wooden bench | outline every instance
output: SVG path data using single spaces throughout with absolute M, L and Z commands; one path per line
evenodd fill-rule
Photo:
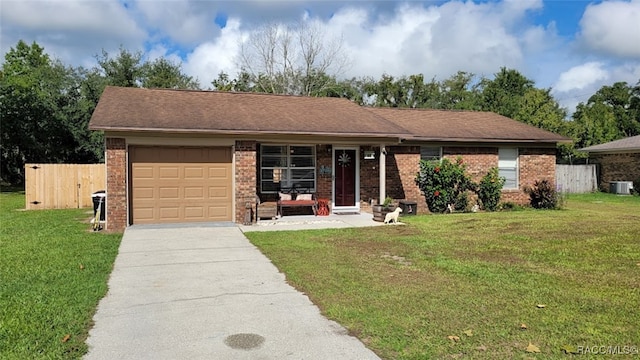
M 304 207 L 310 207 L 312 210 L 315 216 L 317 216 L 318 206 L 317 200 L 315 194 L 310 194 L 300 193 L 298 194 L 294 193 L 289 195 L 291 195 L 291 199 L 283 199 L 279 197 L 277 203 L 279 216 L 283 216 L 283 208 Z M 301 199 L 302 196 L 305 199 Z

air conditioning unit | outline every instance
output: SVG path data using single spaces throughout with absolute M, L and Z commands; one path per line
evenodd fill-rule
M 633 183 L 630 181 L 613 181 L 615 182 L 610 182 L 610 193 L 628 195 L 630 195 L 631 191 L 632 188 L 633 190 Z

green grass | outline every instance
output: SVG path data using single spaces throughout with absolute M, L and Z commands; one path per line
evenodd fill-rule
M 620 346 L 620 350 L 640 349 L 640 198 L 598 194 L 569 196 L 564 210 L 530 210 L 492 213 L 458 214 L 405 217 L 406 226 L 291 232 L 256 232 L 246 234 L 286 275 L 289 283 L 308 295 L 326 316 L 339 322 L 384 359 L 471 358 L 475 359 L 566 358 L 565 350 L 577 352 L 580 346 Z M 530 343 L 538 347 L 542 353 L 530 353 L 525 350 Z M 448 336 L 458 336 L 460 341 L 451 340 Z
M 87 349 L 85 342 L 98 301 L 106 294 L 108 277 L 111 271 L 122 234 L 92 233 L 88 221 L 91 216 L 88 209 L 23 211 L 25 200 L 23 193 L 0 193 L 0 359 L 60 359 L 81 358 Z M 68 334 L 68 340 L 63 341 Z

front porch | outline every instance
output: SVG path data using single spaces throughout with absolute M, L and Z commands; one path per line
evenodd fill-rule
M 261 209 L 252 209 L 268 219 L 277 215 L 288 218 L 295 215 L 312 214 L 303 207 L 282 209 L 276 205 L 280 198 L 295 200 L 299 194 L 312 194 L 314 199 L 327 205 L 330 214 L 349 214 L 370 211 L 372 204 L 377 203 L 388 195 L 386 187 L 388 174 L 394 179 L 399 178 L 395 158 L 387 165 L 387 154 L 384 143 L 375 145 L 370 143 L 364 144 L 335 143 L 329 144 L 283 144 L 263 142 L 255 142 L 255 193 L 258 197 Z M 249 183 L 238 184 L 240 188 L 248 188 Z M 411 162 L 417 167 L 419 156 Z M 242 177 L 237 180 L 254 181 L 250 178 Z M 403 191 L 399 199 L 406 197 Z
M 299 215 L 294 215 L 286 216 L 275 219 L 259 220 L 251 225 L 238 225 L 243 232 L 264 231 L 306 230 L 315 229 L 342 228 L 377 226 L 383 225 L 385 223 L 374 221 L 371 213 L 362 211 L 358 213 L 331 214 L 327 216 Z

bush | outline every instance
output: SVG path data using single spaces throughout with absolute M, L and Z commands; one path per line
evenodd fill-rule
M 548 180 L 539 180 L 541 181 L 536 181 L 532 187 L 526 186 L 524 190 L 530 197 L 530 202 L 531 206 L 537 209 L 554 209 L 558 208 L 558 193 L 553 185 L 553 183 Z
M 497 210 L 502 192 L 502 188 L 505 182 L 505 178 L 499 176 L 498 168 L 495 167 L 490 169 L 488 173 L 482 178 L 479 184 L 479 188 L 477 194 L 482 206 L 486 210 L 493 211 Z
M 425 197 L 426 202 L 430 211 L 434 213 L 444 213 L 450 204 L 454 206 L 456 210 L 465 210 L 467 206 L 467 191 L 471 190 L 475 190 L 475 185 L 465 173 L 465 167 L 461 157 L 454 163 L 450 162 L 447 158 L 440 161 L 420 161 L 420 170 L 417 175 L 415 181 Z
M 634 195 L 639 196 L 640 196 L 640 178 L 637 178 L 637 179 L 633 181 L 633 188 L 631 193 Z
M 519 211 L 524 209 L 525 208 L 513 202 L 505 202 L 500 204 L 499 204 L 498 208 L 503 211 Z

